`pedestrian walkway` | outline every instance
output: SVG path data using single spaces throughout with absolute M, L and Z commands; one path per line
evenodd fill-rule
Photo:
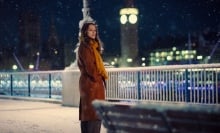
M 78 108 L 76 107 L 70 107 L 62 106 L 62 105 L 58 103 L 48 102 L 39 101 L 35 100 L 36 101 L 16 99 L 11 99 L 1 98 L 0 96 L 0 133 L 80 133 L 80 123 L 78 119 Z M 106 133 L 106 129 L 102 126 L 101 131 L 101 133 Z

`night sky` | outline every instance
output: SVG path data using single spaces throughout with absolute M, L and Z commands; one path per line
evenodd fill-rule
M 133 5 L 139 9 L 138 29 L 139 33 L 139 45 L 143 46 L 145 45 L 149 45 L 152 40 L 158 36 L 184 34 L 196 32 L 200 32 L 206 29 L 213 29 L 220 31 L 220 0 L 136 0 Z M 0 0 L 0 37 L 1 35 L 0 44 L 3 45 L 14 45 L 19 42 L 18 33 L 18 18 L 19 14 L 30 10 L 33 11 L 40 16 L 41 24 L 41 36 L 43 42 L 48 38 L 49 25 L 52 17 L 55 21 L 56 29 L 59 39 L 69 41 L 75 46 L 78 40 L 78 36 L 79 28 L 78 29 L 79 22 L 82 18 L 82 0 Z M 124 0 L 90 0 L 90 13 L 93 19 L 97 22 L 99 29 L 100 37 L 104 43 L 106 51 L 109 52 L 118 51 L 120 44 L 120 31 L 119 10 L 125 6 Z

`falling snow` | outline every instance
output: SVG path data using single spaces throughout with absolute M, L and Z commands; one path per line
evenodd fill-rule
M 186 0 L 182 1 L 170 0 L 171 1 L 163 0 L 136 0 L 135 5 L 139 10 L 138 28 L 139 32 L 139 41 L 142 46 L 150 42 L 156 37 L 172 33 L 173 34 L 186 34 L 190 31 L 201 31 L 207 28 L 207 27 L 219 30 L 220 26 L 220 10 L 218 6 L 220 2 L 217 0 Z M 40 16 L 41 22 L 42 39 L 47 39 L 48 35 L 49 27 L 51 23 L 51 18 L 54 18 L 58 34 L 61 38 L 65 38 L 74 42 L 78 42 L 79 22 L 82 18 L 82 0 L 45 0 L 40 2 L 37 0 L 0 0 L 1 12 L 2 12 L 0 26 L 0 33 L 2 38 L 0 41 L 1 44 L 9 44 L 13 45 L 19 41 L 18 36 L 18 30 L 17 26 L 19 21 L 18 17 L 20 12 L 25 12 L 28 10 L 33 10 L 36 14 Z M 95 0 L 91 0 L 90 6 L 91 16 L 95 19 L 99 26 L 101 37 L 107 49 L 116 49 L 112 47 L 118 47 L 120 42 L 120 33 L 119 10 L 124 7 L 124 1 L 114 0 L 109 1 Z

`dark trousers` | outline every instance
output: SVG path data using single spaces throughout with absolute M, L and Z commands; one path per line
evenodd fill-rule
M 93 121 L 81 121 L 81 133 L 100 133 L 101 125 L 101 121 L 99 120 L 95 120 Z

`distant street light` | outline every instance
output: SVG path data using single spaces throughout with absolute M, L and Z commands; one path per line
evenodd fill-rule
M 38 52 L 36 53 L 37 57 L 35 66 L 35 70 L 38 70 L 39 66 L 40 56 L 40 52 Z
M 31 71 L 34 67 L 34 65 L 33 64 L 29 64 L 29 68 Z
M 17 65 L 13 65 L 12 68 L 13 70 L 17 70 L 18 66 L 17 68 Z

